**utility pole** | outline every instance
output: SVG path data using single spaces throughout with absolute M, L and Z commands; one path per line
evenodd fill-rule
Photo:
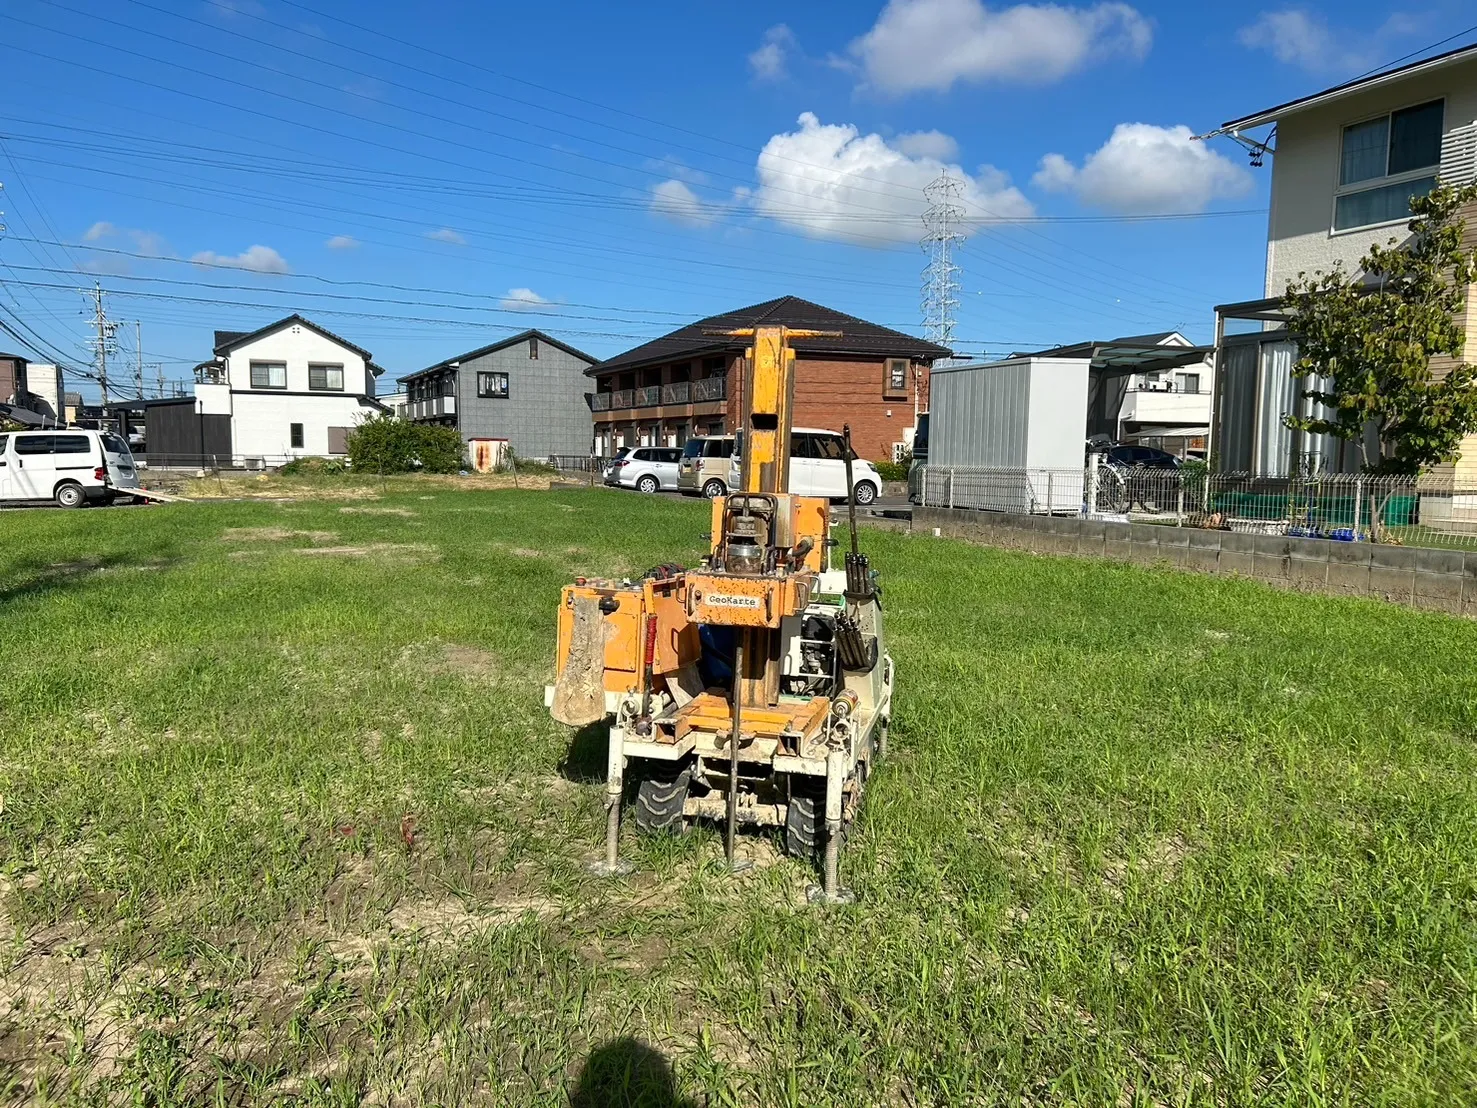
M 103 300 L 104 294 L 97 282 L 90 294 L 84 291 L 84 295 L 90 295 L 93 301 L 95 336 L 91 341 L 94 351 L 94 363 L 100 388 L 102 405 L 106 406 L 109 401 L 107 370 L 107 355 L 117 353 L 116 335 L 118 324 L 107 319 Z
M 960 268 L 953 260 L 953 249 L 965 239 L 959 228 L 964 216 L 961 182 L 947 171 L 923 189 L 929 205 L 922 216 L 925 229 L 920 245 L 930 259 L 923 272 L 921 301 L 925 339 L 952 348 L 955 314 L 959 306 Z
M 142 401 L 145 397 L 144 370 L 153 368 L 158 374 L 158 395 L 163 398 L 163 363 L 145 363 L 143 359 L 144 353 L 142 348 L 141 331 L 141 321 L 135 320 L 136 361 L 135 372 L 135 391 L 138 399 Z

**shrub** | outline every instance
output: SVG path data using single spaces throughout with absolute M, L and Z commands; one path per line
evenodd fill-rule
M 456 473 L 463 465 L 464 447 L 460 434 L 453 428 L 415 424 L 383 414 L 359 424 L 348 436 L 347 446 L 350 463 L 355 471 L 368 474 L 393 474 L 411 472 L 418 469 L 433 473 Z
M 346 472 L 346 465 L 341 459 L 310 456 L 295 459 L 281 466 L 278 472 L 284 476 L 340 475 Z
M 885 460 L 876 462 L 875 466 L 884 481 L 907 481 L 912 458 L 910 454 L 905 454 L 896 462 Z
M 465 466 L 465 446 L 459 432 L 453 428 L 425 425 L 413 425 L 417 433 L 416 456 L 424 472 L 440 474 L 456 473 Z

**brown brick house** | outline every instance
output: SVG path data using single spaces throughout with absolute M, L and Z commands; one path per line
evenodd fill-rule
M 796 340 L 795 425 L 836 429 L 850 423 L 857 454 L 870 459 L 891 459 L 894 444 L 909 441 L 915 412 L 927 410 L 929 371 L 935 360 L 952 356 L 949 349 L 796 297 L 788 296 L 702 319 L 591 367 L 585 372 L 596 379 L 596 391 L 591 394 L 596 453 L 608 455 L 624 445 L 680 445 L 694 435 L 732 433 L 741 418 L 744 340 L 711 335 L 706 332 L 769 325 L 842 332 L 841 338 Z

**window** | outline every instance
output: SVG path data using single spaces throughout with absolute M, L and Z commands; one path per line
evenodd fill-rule
M 254 389 L 283 389 L 287 388 L 285 363 L 251 362 L 250 367 L 250 387 Z
M 845 460 L 844 440 L 838 436 L 830 435 L 816 435 L 812 437 L 814 451 L 813 457 L 823 460 L 832 460 L 841 461 Z
M 704 359 L 702 365 L 704 372 L 709 375 L 725 373 L 726 367 L 726 358 L 719 356 Z
M 502 372 L 485 372 L 478 372 L 478 397 L 483 398 L 505 399 L 509 397 L 509 374 Z
M 888 359 L 886 363 L 886 369 L 885 392 L 890 393 L 906 393 L 908 377 L 908 361 L 904 359 Z
M 1198 394 L 1200 390 L 1200 374 L 1196 373 L 1186 373 L 1180 375 L 1180 391 L 1185 393 Z
M 92 441 L 87 435 L 65 435 L 57 434 L 54 441 L 54 452 L 58 454 L 90 454 L 92 450 Z
M 101 440 L 104 450 L 108 453 L 131 458 L 131 452 L 127 443 L 119 435 L 109 432 L 102 435 Z M 3 447 L 0 447 L 0 452 L 3 452 Z
M 9 436 L 7 435 L 0 434 L 0 456 L 3 456 L 6 452 Z
M 35 435 L 16 435 L 14 442 L 14 454 L 24 456 L 52 454 L 55 436 L 50 434 L 39 434 Z
M 290 447 L 296 449 L 302 449 L 304 446 L 304 432 L 302 423 L 290 423 Z
M 1334 230 L 1339 231 L 1409 218 L 1409 200 L 1433 189 L 1440 160 L 1445 101 L 1437 100 L 1350 125 L 1343 129 L 1338 196 L 1335 201 Z
M 537 360 L 539 357 L 539 341 L 537 336 L 529 336 L 529 360 Z
M 316 391 L 342 391 L 344 386 L 344 370 L 342 365 L 310 364 L 308 368 L 309 389 Z
M 714 438 L 706 441 L 703 448 L 703 456 L 710 458 L 727 458 L 733 454 L 733 440 L 726 438 Z

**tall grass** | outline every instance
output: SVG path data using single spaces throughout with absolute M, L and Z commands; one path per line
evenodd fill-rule
M 599 738 L 554 726 L 542 708 L 558 587 L 576 572 L 629 573 L 700 552 L 707 506 L 596 491 L 462 493 L 399 487 L 382 499 L 0 516 L 0 924 L 0 1099 L 46 1103 L 589 1104 L 1459 1104 L 1477 1098 L 1474 625 L 1383 605 L 1274 592 L 1255 584 L 1063 559 L 1040 559 L 896 533 L 868 534 L 899 672 L 892 757 L 874 778 L 842 864 L 859 904 L 830 912 L 804 906 L 805 869 L 752 838 L 753 871 L 728 877 L 714 832 L 625 845 L 639 873 L 611 885 L 586 874 L 600 833 Z

